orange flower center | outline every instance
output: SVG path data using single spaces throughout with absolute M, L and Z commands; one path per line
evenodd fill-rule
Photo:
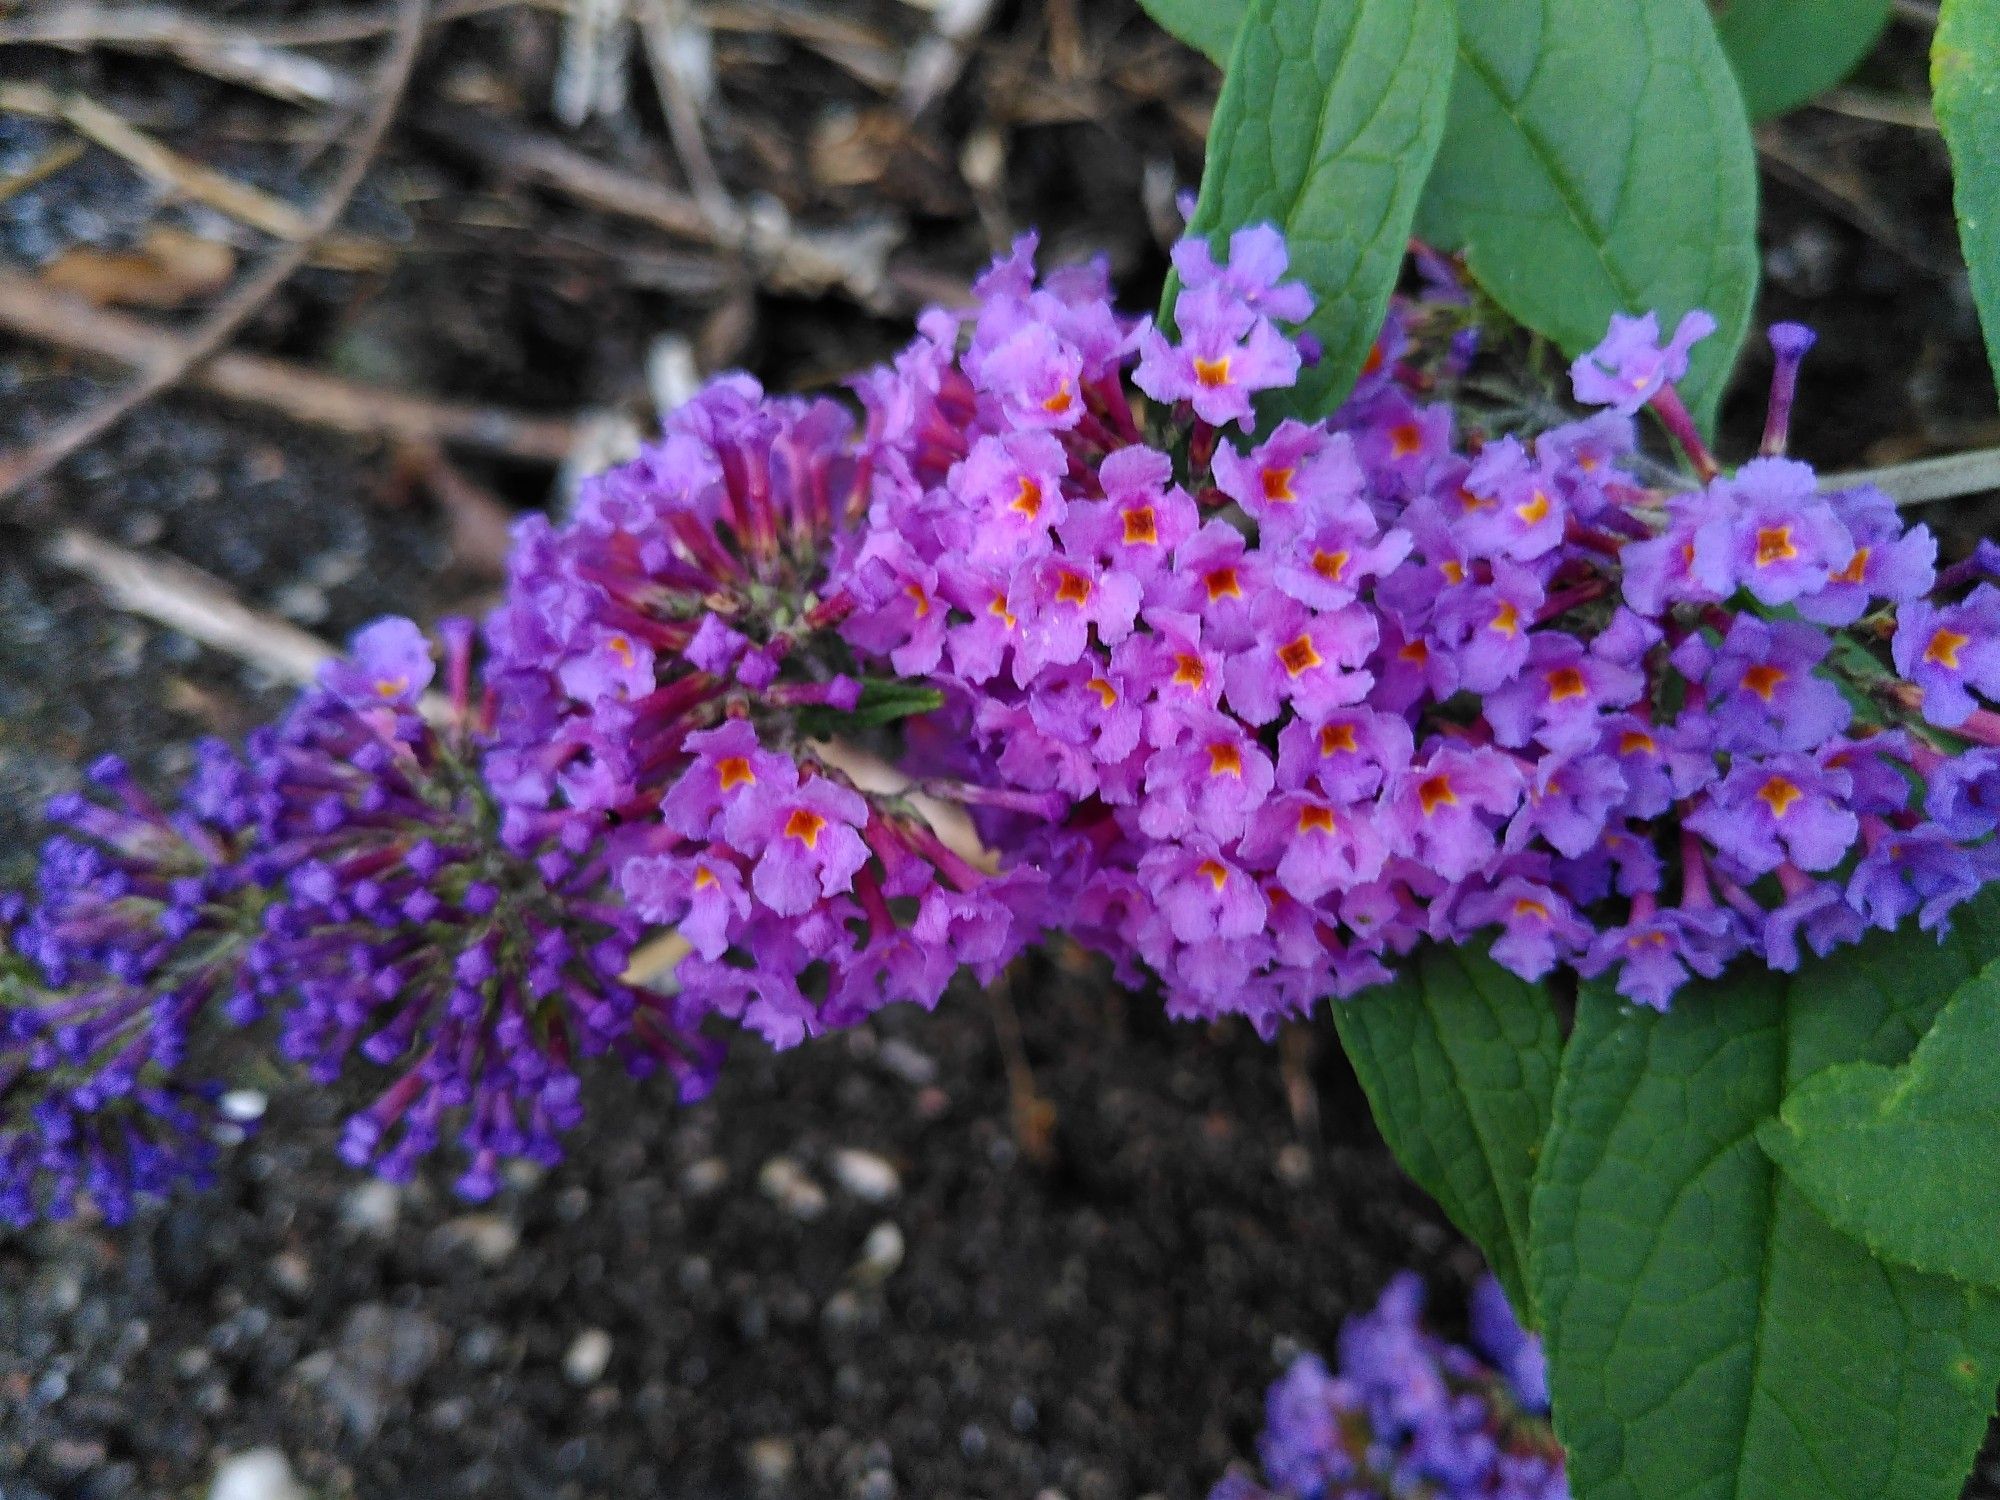
M 1430 653 L 1426 642 L 1418 638 L 1408 642 L 1400 648 L 1398 655 L 1400 659 L 1414 663 L 1423 663 L 1427 661 Z
M 927 594 L 920 584 L 912 582 L 905 587 L 906 594 L 913 600 L 916 617 L 920 619 L 926 617 L 931 609 L 931 602 Z
M 1298 832 L 1302 834 L 1316 832 L 1330 834 L 1336 831 L 1336 819 L 1332 810 L 1322 805 L 1309 803 L 1301 808 L 1298 819 Z
M 1551 503 L 1549 497 L 1541 489 L 1535 489 L 1528 501 L 1516 507 L 1516 514 L 1528 525 L 1534 525 L 1547 518 L 1551 512 Z
M 726 792 L 739 786 L 755 784 L 756 777 L 748 759 L 739 755 L 722 759 L 717 765 L 719 789 Z
M 1297 678 L 1305 672 L 1321 665 L 1323 660 L 1308 635 L 1302 633 L 1292 641 L 1278 648 L 1276 656 L 1290 677 Z
M 1017 494 L 1008 507 L 1011 511 L 1032 519 L 1039 515 L 1044 499 L 1042 488 L 1036 480 L 1023 474 L 1018 481 Z
M 1271 503 L 1291 503 L 1297 499 L 1290 483 L 1296 470 L 1291 467 L 1265 468 L 1261 474 L 1261 487 L 1264 498 Z
M 1313 571 L 1328 582 L 1339 582 L 1351 558 L 1350 553 L 1344 550 L 1330 551 L 1320 549 L 1315 551 L 1312 561 Z
M 1013 629 L 1017 623 L 1017 617 L 1013 615 L 1007 606 L 1005 594 L 996 594 L 988 606 L 988 613 L 1001 620 L 1008 629 Z
M 1100 677 L 1093 677 L 1086 686 L 1097 695 L 1103 707 L 1107 709 L 1115 705 L 1118 700 L 1118 694 L 1113 684 L 1107 679 Z
M 1767 702 L 1771 701 L 1777 687 L 1787 680 L 1788 674 L 1781 669 L 1768 664 L 1755 664 L 1748 668 L 1743 675 L 1742 684 L 1744 688 Z
M 1173 685 L 1199 689 L 1205 682 L 1206 676 L 1205 665 L 1199 656 L 1187 653 L 1176 654 L 1176 666 L 1172 679 Z
M 1455 586 L 1462 583 L 1466 576 L 1466 571 L 1462 563 L 1455 560 L 1446 560 L 1440 564 L 1440 572 L 1448 583 Z
M 1243 598 L 1243 592 L 1237 570 L 1233 567 L 1221 567 L 1205 575 L 1204 581 L 1209 602 L 1214 602 L 1224 597 Z
M 1516 635 L 1519 629 L 1519 610 L 1512 602 L 1502 601 L 1495 613 L 1490 628 L 1494 631 L 1510 638 Z
M 702 890 L 718 884 L 717 878 L 711 870 L 704 866 L 698 866 L 693 881 L 694 890 Z
M 1056 391 L 1041 403 L 1044 410 L 1052 414 L 1059 415 L 1066 413 L 1071 409 L 1074 399 L 1069 382 L 1063 381 Z
M 1153 545 L 1158 543 L 1157 523 L 1155 509 L 1149 505 L 1135 507 L 1123 512 L 1123 542 L 1128 545 Z
M 1207 878 L 1216 892 L 1220 892 L 1227 883 L 1229 872 L 1226 866 L 1215 860 L 1205 860 L 1197 866 L 1197 873 Z
M 1783 776 L 1774 774 L 1767 779 L 1757 792 L 1756 797 L 1769 807 L 1774 817 L 1783 818 L 1792 805 L 1802 798 L 1803 792 L 1795 783 Z
M 804 844 L 808 850 L 816 849 L 817 841 L 826 826 L 826 819 L 808 808 L 796 808 L 789 815 L 783 830 L 784 835 L 795 839 Z
M 1657 745 L 1653 736 L 1642 730 L 1627 730 L 1621 735 L 1618 748 L 1619 754 L 1626 755 L 1641 753 L 1651 754 L 1657 752 Z
M 1960 653 L 1972 641 L 1969 635 L 1952 630 L 1947 627 L 1940 627 L 1934 633 L 1926 647 L 1923 658 L 1925 662 L 1942 666 L 1949 670 L 1958 670 Z
M 1235 744 L 1227 742 L 1218 742 L 1207 746 L 1210 775 L 1228 775 L 1240 778 L 1243 770 L 1243 760 L 1240 748 Z
M 1092 581 L 1083 574 L 1065 570 L 1060 577 L 1055 595 L 1057 602 L 1081 606 L 1090 599 L 1092 591 Z
M 1531 916 L 1547 922 L 1550 916 L 1547 906 L 1539 900 L 1522 896 L 1513 903 L 1513 914 L 1517 917 Z
M 1426 778 L 1419 786 L 1418 791 L 1421 807 L 1427 816 L 1433 814 L 1441 806 L 1452 806 L 1458 803 L 1458 799 L 1447 774 L 1439 773 Z
M 1196 357 L 1193 361 L 1193 368 L 1198 382 L 1206 388 L 1213 389 L 1225 385 L 1229 380 L 1231 365 L 1231 356 L 1225 355 L 1215 359 Z
M 1792 528 L 1788 525 L 1759 529 L 1756 534 L 1755 561 L 1760 568 L 1795 559 L 1799 554 L 1792 540 Z
M 1582 671 L 1572 665 L 1558 668 L 1547 675 L 1550 701 L 1561 702 L 1585 696 L 1588 690 Z
M 1324 756 L 1330 756 L 1336 753 L 1354 753 L 1357 748 L 1356 731 L 1350 723 L 1324 725 L 1319 732 L 1319 751 Z
M 1871 554 L 1871 549 L 1865 546 L 1857 547 L 1850 561 L 1840 570 L 1830 575 L 1830 582 L 1858 585 L 1863 582 L 1864 576 Z
M 1389 434 L 1391 458 L 1401 459 L 1420 452 L 1423 445 L 1423 433 L 1416 423 L 1406 422 L 1392 427 Z
M 624 666 L 630 668 L 634 663 L 634 651 L 630 640 L 622 635 L 614 635 L 607 640 L 606 647 Z

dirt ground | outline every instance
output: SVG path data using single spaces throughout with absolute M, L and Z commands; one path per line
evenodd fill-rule
M 346 1101 L 270 1079 L 267 1126 L 228 1159 L 221 1186 L 114 1232 L 86 1223 L 0 1237 L 0 1500 L 203 1494 L 220 1454 L 274 1444 L 315 1496 L 366 1496 L 1198 1496 L 1257 1429 L 1263 1385 L 1293 1349 L 1319 1346 L 1402 1265 L 1430 1274 L 1448 1316 L 1479 1265 L 1379 1145 L 1327 1027 L 1270 1048 L 1239 1027 L 1173 1028 L 1090 965 L 1060 952 L 1026 966 L 1003 996 L 958 992 L 936 1015 L 892 1014 L 858 1035 L 779 1057 L 742 1042 L 714 1099 L 681 1111 L 640 1087 L 606 1086 L 566 1165 L 470 1211 L 439 1177 L 397 1192 L 349 1174 L 330 1149 Z M 980 6 L 877 0 L 698 0 L 687 8 L 712 46 L 711 94 L 696 102 L 717 185 L 738 208 L 791 226 L 790 252 L 735 253 L 688 216 L 700 180 L 642 57 L 594 70 L 564 64 L 562 18 L 535 3 L 495 6 L 433 31 L 404 108 L 349 215 L 345 249 L 294 278 L 235 346 L 377 391 L 482 403 L 578 426 L 577 452 L 600 452 L 694 367 L 746 366 L 777 389 L 823 385 L 895 348 L 917 306 L 961 288 L 998 244 L 1037 223 L 1058 256 L 1102 248 L 1137 306 L 1160 279 L 1175 188 L 1193 185 L 1216 74 L 1121 0 L 1005 0 L 953 42 L 940 33 Z M 65 528 L 205 569 L 257 610 L 333 640 L 386 609 L 431 616 L 490 598 L 498 527 L 561 493 L 545 444 L 387 442 L 182 388 L 0 508 L 0 876 L 31 865 L 38 804 L 108 748 L 167 778 L 195 733 L 240 733 L 285 701 L 276 676 L 124 612 L 57 557 Z M 1905 18 L 1837 102 L 1764 128 L 1765 315 L 1818 326 L 1794 449 L 1833 469 L 2000 441 L 2000 423 L 1953 237 L 1942 148 L 1922 126 L 1870 118 L 1922 100 L 1924 30 Z M 177 153 L 300 209 L 355 127 L 374 42 L 308 47 L 300 29 L 386 9 L 219 0 L 196 13 L 332 67 L 305 104 L 215 77 L 214 50 L 0 45 L 0 85 L 45 85 L 98 103 Z M 160 329 L 212 302 L 215 271 L 253 259 L 261 234 L 140 172 L 69 121 L 0 109 L 0 326 L 12 292 L 58 284 L 149 303 L 102 310 Z M 18 447 L 108 391 L 107 368 L 79 356 L 80 323 L 57 337 L 0 335 L 0 448 Z M 1724 413 L 1726 451 L 1754 446 L 1768 362 L 1753 351 Z M 1992 522 L 1988 501 L 1933 517 L 1956 554 Z M 551 103 L 560 86 L 599 94 L 597 117 L 572 127 Z M 45 8 L 0 2 L 0 39 Z M 2000 1467 L 1968 1493 L 2000 1497 Z

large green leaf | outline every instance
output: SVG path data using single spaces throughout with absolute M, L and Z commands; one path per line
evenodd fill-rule
M 1741 97 L 1702 0 L 1476 0 L 1463 6 L 1449 120 L 1417 221 L 1419 235 L 1445 249 L 1463 249 L 1478 280 L 1511 315 L 1576 355 L 1602 338 L 1612 312 L 1658 311 L 1666 330 L 1689 308 L 1705 307 L 1718 319 L 1719 332 L 1699 346 L 1682 391 L 1702 418 L 1712 415 L 1748 325 L 1757 277 L 1755 163 Z
M 1555 1115 L 1533 1197 L 1533 1283 L 1548 1343 L 1556 1419 L 1577 1500 L 1830 1500 L 1952 1500 L 1983 1436 L 2000 1373 L 2000 1300 L 1942 1278 L 1884 1264 L 1824 1222 L 1760 1149 L 1755 1134 L 1799 1080 L 1837 1062 L 1900 1062 L 1927 1028 L 1941 1002 L 1990 954 L 1995 906 L 1989 899 L 1960 919 L 1958 936 L 1941 948 L 1916 933 L 1877 939 L 1788 978 L 1744 967 L 1733 977 L 1684 989 L 1665 1016 L 1630 1008 L 1600 985 L 1586 988 L 1557 1089 Z
M 1750 118 L 1765 119 L 1795 107 L 1842 80 L 1866 54 L 1888 23 L 1893 0 L 1717 0 L 1716 31 L 1735 71 Z
M 1237 28 L 1247 7 L 1247 0 L 1140 0 L 1141 5 L 1159 25 L 1180 40 L 1202 52 L 1219 65 L 1226 65 Z
M 1833 1224 L 1889 1260 L 1991 1288 L 2000 1288 L 2000 1065 L 2000 966 L 1990 966 L 1955 994 L 1907 1064 L 1897 1069 L 1866 1061 L 1836 1066 L 1811 1076 L 1787 1097 L 1778 1120 L 1765 1122 L 1758 1139 L 1815 1208 Z
M 1944 0 L 1931 54 L 1933 103 L 1953 164 L 1955 205 L 1962 245 L 1985 335 L 1990 362 L 2000 379 L 2000 0 Z
M 1549 1120 L 1562 1040 L 1548 996 L 1472 949 L 1426 948 L 1398 980 L 1333 1008 L 1342 1041 L 1383 1135 L 1410 1176 L 1438 1201 L 1455 1224 L 1480 1246 L 1519 1313 L 1531 1317 L 1532 1304 L 1526 1294 L 1529 1188 Z
M 1349 390 L 1380 329 L 1402 261 L 1419 195 L 1444 127 L 1454 34 L 1452 0 L 1251 0 L 1235 40 L 1211 129 L 1201 193 L 1189 230 L 1220 241 L 1230 229 L 1271 221 L 1286 233 L 1294 271 L 1310 285 L 1319 304 L 1308 326 L 1325 353 L 1291 391 L 1274 394 L 1269 410 L 1321 416 Z M 1162 316 L 1170 317 L 1177 287 L 1169 280 Z

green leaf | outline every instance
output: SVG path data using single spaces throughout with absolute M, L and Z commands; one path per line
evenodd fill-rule
M 1480 1246 L 1519 1314 L 1531 1316 L 1526 1284 L 1530 1184 L 1549 1120 L 1562 1040 L 1547 993 L 1518 979 L 1477 950 L 1430 947 L 1395 982 L 1333 1007 L 1338 1031 L 1383 1135 L 1410 1176 L 1439 1202 L 1453 1222 Z
M 1227 64 L 1232 43 L 1247 5 L 1247 0 L 1140 0 L 1142 7 L 1160 26 L 1178 39 L 1202 52 L 1220 66 Z
M 1701 0 L 1478 0 L 1463 6 L 1449 121 L 1417 220 L 1418 235 L 1444 249 L 1463 250 L 1477 279 L 1510 315 L 1576 355 L 1603 338 L 1611 313 L 1659 312 L 1665 332 L 1692 306 L 1708 308 L 1721 326 L 1696 351 L 1682 394 L 1699 419 L 1712 416 L 1747 328 L 1757 279 L 1755 162 L 1741 98 Z
M 2000 379 L 2000 0 L 1944 0 L 1931 52 L 1931 77 L 1934 107 L 1953 164 L 1955 206 L 1962 245 L 1993 368 Z
M 833 738 L 858 730 L 885 726 L 942 707 L 944 694 L 924 684 L 893 679 L 865 678 L 855 708 L 844 710 L 813 704 L 798 711 L 800 729 L 811 738 Z
M 1291 391 L 1272 393 L 1266 412 L 1322 416 L 1350 389 L 1378 334 L 1400 269 L 1419 195 L 1444 127 L 1454 32 L 1452 0 L 1251 0 L 1234 43 L 1211 129 L 1200 197 L 1189 229 L 1219 243 L 1234 228 L 1270 221 L 1286 233 L 1294 272 L 1309 284 L 1319 304 L 1307 327 L 1322 343 L 1324 354 Z M 1170 278 L 1163 303 L 1162 320 L 1170 319 L 1178 285 Z
M 1891 17 L 1892 0 L 1719 0 L 1716 6 L 1716 30 L 1737 76 L 1749 117 L 1760 121 L 1800 105 L 1842 80 L 1869 51 Z
M 2000 966 L 1990 966 L 1955 994 L 1907 1064 L 1895 1069 L 1867 1062 L 1831 1067 L 1805 1080 L 1785 1101 L 1778 1120 L 1765 1122 L 1758 1139 L 1794 1185 L 1831 1223 L 1887 1260 L 1990 1288 L 2000 1288 L 2000 1067 Z
M 1554 1119 L 1534 1193 L 1532 1280 L 1547 1337 L 1556 1419 L 1577 1500 L 1846 1500 L 1954 1500 L 1984 1433 L 2000 1371 L 2000 1300 L 1942 1278 L 1884 1264 L 1824 1222 L 1758 1147 L 1756 1133 L 1799 1079 L 1839 1062 L 1895 1063 L 1907 1056 L 1947 995 L 1990 958 L 1995 904 L 1990 897 L 1962 915 L 1954 938 L 1941 948 L 1917 933 L 1883 936 L 1787 977 L 1753 969 L 1683 990 L 1665 1016 L 1627 1007 L 1601 985 L 1585 989 L 1557 1088 Z

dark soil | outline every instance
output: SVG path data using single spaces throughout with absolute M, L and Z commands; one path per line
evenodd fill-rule
M 86 1223 L 0 1238 L 0 1499 L 202 1494 L 221 1454 L 275 1444 L 317 1496 L 384 1496 L 1197 1496 L 1251 1441 L 1269 1376 L 1409 1264 L 1430 1275 L 1448 1318 L 1479 1264 L 1388 1159 L 1325 1027 L 1272 1049 L 1241 1028 L 1173 1028 L 1091 966 L 1059 953 L 1023 968 L 1005 999 L 960 992 L 935 1016 L 892 1014 L 855 1036 L 777 1058 L 742 1042 L 715 1099 L 681 1111 L 647 1090 L 607 1084 L 566 1165 L 473 1211 L 438 1176 L 396 1193 L 341 1169 L 330 1147 L 347 1100 L 268 1078 L 271 1114 L 210 1195 L 183 1199 L 119 1232 Z M 482 108 L 661 182 L 679 180 L 641 78 L 625 116 L 570 134 L 546 117 L 558 25 L 525 11 L 457 23 L 428 49 L 411 109 L 348 223 L 399 249 L 388 271 L 306 273 L 254 325 L 249 346 L 388 386 L 555 412 L 645 409 L 644 355 L 655 333 L 685 334 L 706 366 L 743 363 L 778 388 L 825 383 L 895 347 L 917 300 L 963 282 L 1017 227 L 1039 223 L 1059 253 L 1103 247 L 1137 302 L 1158 282 L 1171 188 L 1193 183 L 1215 75 L 1117 0 L 1018 0 L 998 6 L 954 85 L 911 125 L 895 109 L 893 72 L 928 23 L 898 0 L 720 7 L 712 142 L 733 193 L 770 195 L 818 226 L 889 214 L 903 229 L 880 304 L 778 294 L 635 226 L 525 187 L 434 130 L 440 113 Z M 260 607 L 336 639 L 379 612 L 478 608 L 494 580 L 392 453 L 184 393 L 143 412 L 0 518 L 0 877 L 31 867 L 37 805 L 109 748 L 168 779 L 194 733 L 239 733 L 283 704 L 288 688 L 111 607 L 42 552 L 59 524 L 197 563 Z M 1795 449 L 1833 469 L 1999 440 L 1993 392 L 1956 255 L 1941 147 L 1924 132 L 1808 109 L 1767 131 L 1764 314 L 1818 325 Z M 289 194 L 299 115 L 154 59 L 0 48 L 0 74 L 87 89 L 199 160 Z M 149 222 L 215 227 L 95 149 L 50 182 L 0 203 L 0 266 L 35 273 L 78 245 L 128 247 Z M 103 374 L 40 346 L 0 342 L 0 445 L 13 445 L 104 394 Z M 1921 97 L 1923 35 L 1899 22 L 1857 81 L 1869 92 Z M 547 471 L 465 453 L 460 472 L 511 510 L 551 503 Z M 1753 351 L 1724 414 L 1727 451 L 1754 445 L 1767 363 Z M 38 160 L 60 132 L 0 114 L 0 177 Z M 897 1190 L 874 1203 L 841 1182 L 841 1151 L 877 1156 L 846 1175 L 894 1169 Z M 1955 553 L 1989 522 L 1977 504 L 1937 517 Z M 199 8 L 251 20 L 314 8 L 274 2 Z M 1028 1074 L 1006 1066 L 1016 1011 Z

